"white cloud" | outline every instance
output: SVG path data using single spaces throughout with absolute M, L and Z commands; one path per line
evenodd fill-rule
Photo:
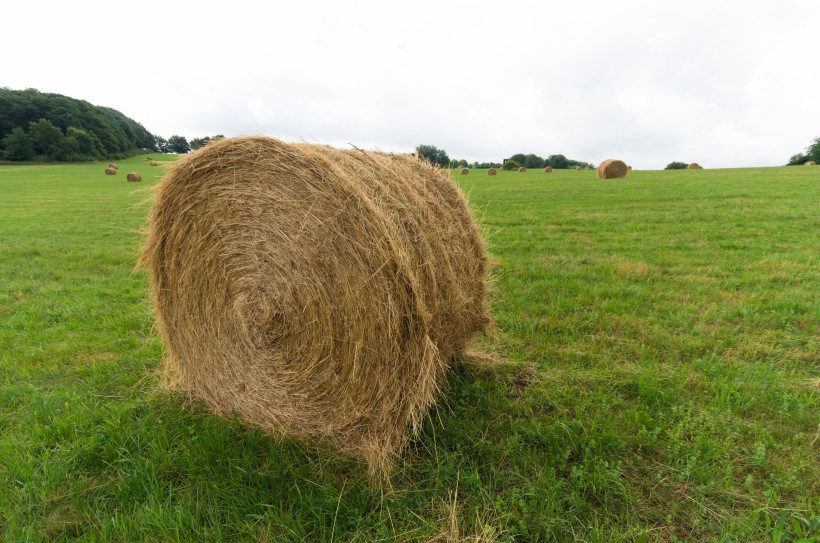
M 0 85 L 60 93 L 116 108 L 162 136 L 264 133 L 288 139 L 406 151 L 420 143 L 433 144 L 467 160 L 499 160 L 516 152 L 559 153 L 593 163 L 615 155 L 640 168 L 660 168 L 672 160 L 697 161 L 709 167 L 779 165 L 819 135 L 820 109 L 815 105 L 820 76 L 812 67 L 817 48 L 820 5 L 813 0 L 750 1 L 724 0 L 623 1 L 586 0 L 557 4 L 513 0 L 500 4 L 419 1 L 414 3 L 366 2 L 260 3 L 239 0 L 213 10 L 208 4 L 147 2 L 143 4 L 18 2 L 4 8 L 6 23 L 0 45 L 6 51 Z

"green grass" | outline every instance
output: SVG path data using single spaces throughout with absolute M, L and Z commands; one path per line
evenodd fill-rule
M 139 169 L 147 186 L 162 174 L 140 157 L 121 162 L 118 177 L 103 176 L 103 165 L 0 166 L 0 541 L 430 541 L 818 541 L 820 535 L 818 452 L 818 392 L 820 169 L 804 167 L 689 171 L 632 171 L 628 179 L 599 181 L 593 172 L 563 171 L 457 175 L 486 234 L 493 263 L 491 304 L 498 330 L 477 345 L 486 354 L 458 364 L 438 407 L 386 486 L 369 483 L 364 465 L 326 448 L 276 441 L 235 421 L 223 421 L 156 388 L 162 345 L 153 333 L 146 274 L 133 272 L 148 195 L 123 180 L 125 172 Z

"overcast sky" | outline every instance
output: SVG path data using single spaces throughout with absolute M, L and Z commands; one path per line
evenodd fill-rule
M 162 137 L 264 134 L 284 139 L 410 152 L 419 144 L 434 145 L 469 161 L 499 161 L 515 153 L 558 154 L 595 163 L 617 157 L 638 168 L 657 169 L 672 161 L 697 162 L 707 168 L 781 165 L 820 135 L 820 0 L 596 0 L 472 2 L 428 1 L 300 2 L 44 2 L 29 0 L 4 3 L 0 36 L 0 86 L 57 93 L 117 109 Z

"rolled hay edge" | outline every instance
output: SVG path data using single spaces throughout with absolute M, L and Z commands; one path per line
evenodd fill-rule
M 486 308 L 486 260 L 482 242 L 465 201 L 447 172 L 411 157 L 303 144 L 286 144 L 272 138 L 248 137 L 217 141 L 175 162 L 157 188 L 140 260 L 151 276 L 151 296 L 157 312 L 157 327 L 167 347 L 165 364 L 174 386 L 199 399 L 218 416 L 236 415 L 244 422 L 281 435 L 330 443 L 367 461 L 373 474 L 385 473 L 433 404 L 452 359 L 462 353 L 471 337 L 490 323 Z

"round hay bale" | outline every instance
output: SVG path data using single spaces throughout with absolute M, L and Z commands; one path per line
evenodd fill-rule
M 553 168 L 549 166 L 546 166 L 544 169 L 544 173 L 551 173 L 553 172 Z
M 153 167 L 158 166 L 158 163 L 154 161 L 150 161 L 152 162 L 149 162 L 149 165 Z
M 117 170 L 115 168 L 109 167 L 107 168 L 105 168 L 105 175 L 115 175 L 117 174 Z
M 460 172 L 462 176 L 463 175 L 468 175 L 469 173 L 469 169 L 465 167 L 466 168 L 461 168 Z
M 628 167 L 623 161 L 615 159 L 606 159 L 597 167 L 597 177 L 600 179 L 610 179 L 623 178 L 627 177 Z
M 137 172 L 132 172 L 128 173 L 126 178 L 128 182 L 140 182 L 141 180 L 141 175 Z
M 527 169 L 526 168 L 522 166 L 523 167 L 519 167 L 518 171 L 519 173 L 523 173 L 527 171 Z
M 584 170 L 584 167 L 583 166 L 577 165 L 575 168 L 575 170 Z
M 497 174 L 497 170 L 494 168 L 489 168 L 488 171 L 488 176 L 496 176 Z
M 703 169 L 699 164 L 695 163 L 690 163 L 689 165 L 688 163 L 687 169 Z
M 628 171 L 632 171 L 632 169 L 633 169 L 631 165 L 628 165 L 627 168 Z
M 109 164 L 108 168 L 114 168 L 112 169 L 118 170 L 118 166 L 119 165 L 111 163 L 113 164 Z
M 149 270 L 158 328 L 168 349 L 165 362 L 174 385 L 205 403 L 211 411 L 280 434 L 328 442 L 367 460 L 373 474 L 383 472 L 408 441 L 408 429 L 416 432 L 436 396 L 451 360 L 462 353 L 469 338 L 490 324 L 486 308 L 486 259 L 481 239 L 464 199 L 447 172 L 411 156 L 348 150 L 308 144 L 289 144 L 267 137 L 242 137 L 213 142 L 173 163 L 158 187 L 139 263 Z
M 154 159 L 150 156 L 148 156 L 147 159 L 149 161 L 153 161 Z
M 806 166 L 814 166 L 817 164 L 813 161 L 807 161 L 803 164 Z

